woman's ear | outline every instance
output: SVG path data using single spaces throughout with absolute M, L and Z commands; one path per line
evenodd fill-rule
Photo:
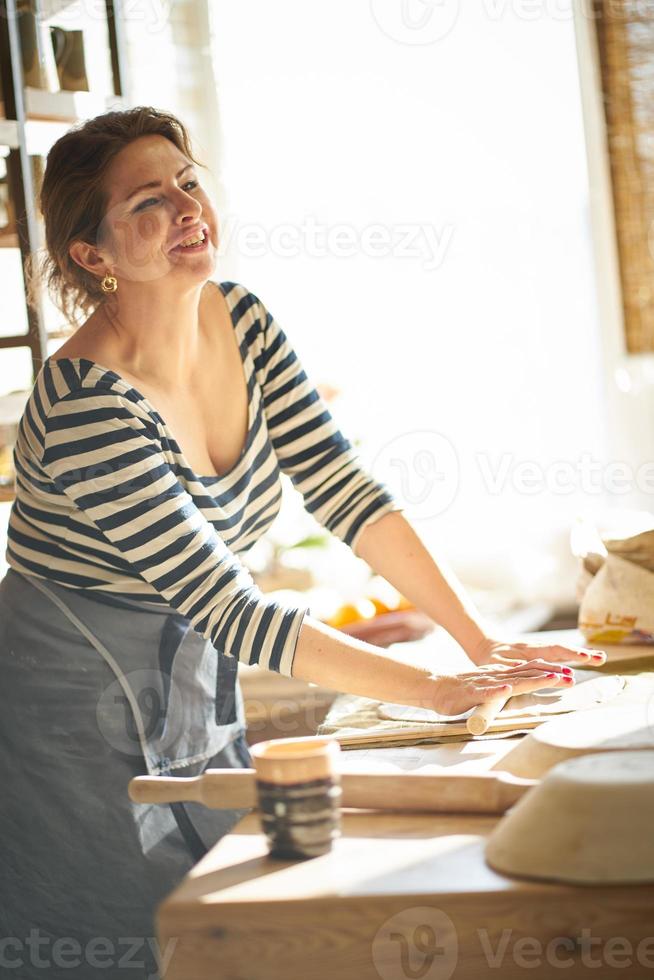
M 100 276 L 107 272 L 108 268 L 106 259 L 98 248 L 80 240 L 75 240 L 70 245 L 68 250 L 71 258 L 82 268 L 96 276 Z

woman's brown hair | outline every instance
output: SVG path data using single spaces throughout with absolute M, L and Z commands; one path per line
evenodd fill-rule
M 172 114 L 147 106 L 139 106 L 127 110 L 111 111 L 92 118 L 69 130 L 53 144 L 48 154 L 38 202 L 45 224 L 45 250 L 30 256 L 26 264 L 28 303 L 37 309 L 40 290 L 45 285 L 53 301 L 73 328 L 79 326 L 79 314 L 86 318 L 106 299 L 98 279 L 73 260 L 69 254 L 69 246 L 77 239 L 96 246 L 99 228 L 107 209 L 108 195 L 105 189 L 105 176 L 112 159 L 133 140 L 146 135 L 160 135 L 168 139 L 194 163 L 203 166 L 192 154 L 190 137 L 182 122 Z

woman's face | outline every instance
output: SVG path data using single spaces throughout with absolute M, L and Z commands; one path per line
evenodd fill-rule
M 216 212 L 210 199 L 200 183 L 198 169 L 170 140 L 158 135 L 146 135 L 132 142 L 113 159 L 107 174 L 109 200 L 105 216 L 99 228 L 98 247 L 120 286 L 129 288 L 128 283 L 160 283 L 164 277 L 179 284 L 179 280 L 204 282 L 214 273 L 218 243 L 218 224 Z M 181 246 L 183 240 L 203 238 L 205 242 L 195 247 Z

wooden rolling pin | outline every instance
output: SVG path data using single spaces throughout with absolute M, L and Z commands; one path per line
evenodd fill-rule
M 504 772 L 489 772 L 478 774 L 457 773 L 429 774 L 413 773 L 387 774 L 365 773 L 341 773 L 342 806 L 352 808 L 443 813 L 455 812 L 502 814 L 539 781 L 516 777 Z M 200 776 L 189 778 L 146 776 L 134 777 L 129 784 L 129 797 L 136 803 L 198 802 L 215 809 L 257 807 L 255 769 L 210 769 Z
M 474 735 L 480 735 L 485 733 L 512 696 L 512 693 L 497 697 L 478 705 L 473 711 L 466 721 L 466 727 L 469 732 Z

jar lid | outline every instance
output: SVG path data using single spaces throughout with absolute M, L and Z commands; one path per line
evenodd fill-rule
M 270 740 L 254 744 L 250 749 L 257 777 L 263 781 L 288 785 L 301 782 L 330 778 L 339 775 L 337 762 L 341 747 L 335 738 L 305 737 L 293 738 Z

